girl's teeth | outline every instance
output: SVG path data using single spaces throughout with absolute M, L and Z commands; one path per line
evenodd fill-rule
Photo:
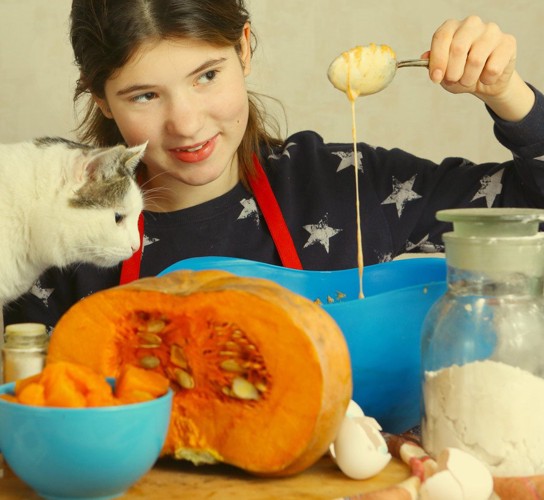
M 178 149 L 178 151 L 194 152 L 200 150 L 205 145 L 201 145 L 193 148 L 182 149 Z

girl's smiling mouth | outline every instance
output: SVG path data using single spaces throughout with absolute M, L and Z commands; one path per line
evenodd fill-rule
M 197 163 L 206 160 L 213 153 L 219 133 L 209 140 L 199 144 L 193 145 L 183 148 L 174 148 L 168 150 L 176 159 L 185 163 Z

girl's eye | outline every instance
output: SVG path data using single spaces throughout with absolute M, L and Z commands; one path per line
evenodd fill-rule
M 210 70 L 205 73 L 198 78 L 197 82 L 200 83 L 207 83 L 213 80 L 214 80 L 217 75 L 218 71 L 216 70 Z
M 115 213 L 115 220 L 116 224 L 119 224 L 124 220 L 125 216 L 119 213 Z
M 147 92 L 147 93 L 135 96 L 130 99 L 134 102 L 141 103 L 143 103 L 148 102 L 155 98 L 156 98 L 156 94 L 152 92 Z

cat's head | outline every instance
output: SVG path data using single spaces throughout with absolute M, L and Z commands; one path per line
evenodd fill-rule
M 138 228 L 138 219 L 143 207 L 143 197 L 135 179 L 135 170 L 145 152 L 146 144 L 128 148 L 122 145 L 106 148 L 89 148 L 81 151 L 80 161 L 74 167 L 67 209 L 65 215 L 68 219 L 65 224 L 66 236 L 69 243 L 64 249 L 67 264 L 75 262 L 87 262 L 100 266 L 112 266 L 130 257 L 140 246 L 140 238 Z

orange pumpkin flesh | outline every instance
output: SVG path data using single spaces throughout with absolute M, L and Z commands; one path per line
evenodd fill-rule
M 166 394 L 169 388 L 169 380 L 162 375 L 129 365 L 125 366 L 117 378 L 114 391 L 102 375 L 88 367 L 77 363 L 62 361 L 48 363 L 40 373 L 16 381 L 14 395 L 4 394 L 0 395 L 0 399 L 25 405 L 70 408 L 84 408 L 89 407 L 112 406 L 147 401 Z
M 334 439 L 352 394 L 350 359 L 344 337 L 333 319 L 316 304 L 268 280 L 238 277 L 222 271 L 179 271 L 160 277 L 143 279 L 94 294 L 74 305 L 57 324 L 49 346 L 48 362 L 64 360 L 85 364 L 107 376 L 116 377 L 125 365 L 144 367 L 168 377 L 175 392 L 171 423 L 163 454 L 191 460 L 196 463 L 222 461 L 260 475 L 287 475 L 302 471 L 320 458 Z

